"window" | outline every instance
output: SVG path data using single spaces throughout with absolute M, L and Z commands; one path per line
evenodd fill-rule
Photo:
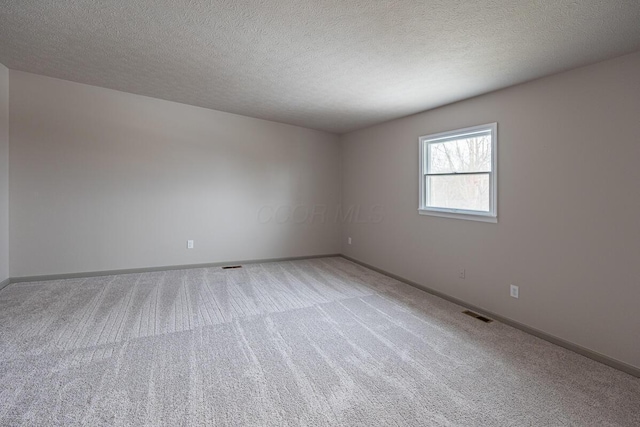
M 492 222 L 497 222 L 497 123 L 419 137 L 420 164 L 419 201 L 419 214 Z

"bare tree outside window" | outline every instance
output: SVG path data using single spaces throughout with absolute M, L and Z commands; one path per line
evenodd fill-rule
M 491 135 L 483 135 L 474 137 L 438 143 L 430 143 L 428 151 L 429 173 L 436 174 L 454 173 L 460 175 L 426 176 L 429 198 L 428 202 L 430 206 L 489 212 L 490 208 L 490 198 L 489 194 L 490 182 L 488 173 L 469 174 L 475 172 L 491 172 Z

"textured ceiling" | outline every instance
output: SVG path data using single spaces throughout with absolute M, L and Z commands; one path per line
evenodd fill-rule
M 357 129 L 546 75 L 640 49 L 640 0 L 429 0 L 415 1 L 329 0 L 189 0 L 0 0 L 0 63 L 15 69 L 224 111 L 340 133 Z

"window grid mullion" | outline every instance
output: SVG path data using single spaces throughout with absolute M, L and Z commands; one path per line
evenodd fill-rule
M 467 175 L 489 175 L 493 172 L 489 171 L 480 171 L 478 172 L 463 172 L 441 173 L 426 173 L 423 175 L 428 176 L 446 176 Z

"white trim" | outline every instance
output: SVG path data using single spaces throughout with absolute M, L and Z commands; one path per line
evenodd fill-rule
M 483 212 L 479 213 L 463 213 L 462 211 L 456 212 L 451 211 L 447 210 L 438 210 L 430 208 L 423 208 L 418 210 L 420 215 L 424 215 L 431 216 L 449 218 L 467 220 L 484 222 L 493 223 L 497 223 L 498 221 L 497 217 L 487 214 Z
M 497 223 L 498 176 L 497 139 L 498 141 L 497 126 L 497 122 L 487 124 L 422 136 L 418 140 L 419 146 L 419 214 L 424 215 Z M 427 196 L 425 186 L 425 174 L 426 150 L 427 142 L 445 141 L 457 137 L 461 137 L 486 132 L 491 131 L 492 151 L 492 165 L 490 175 L 490 212 L 482 212 L 466 210 L 429 207 L 426 200 Z

